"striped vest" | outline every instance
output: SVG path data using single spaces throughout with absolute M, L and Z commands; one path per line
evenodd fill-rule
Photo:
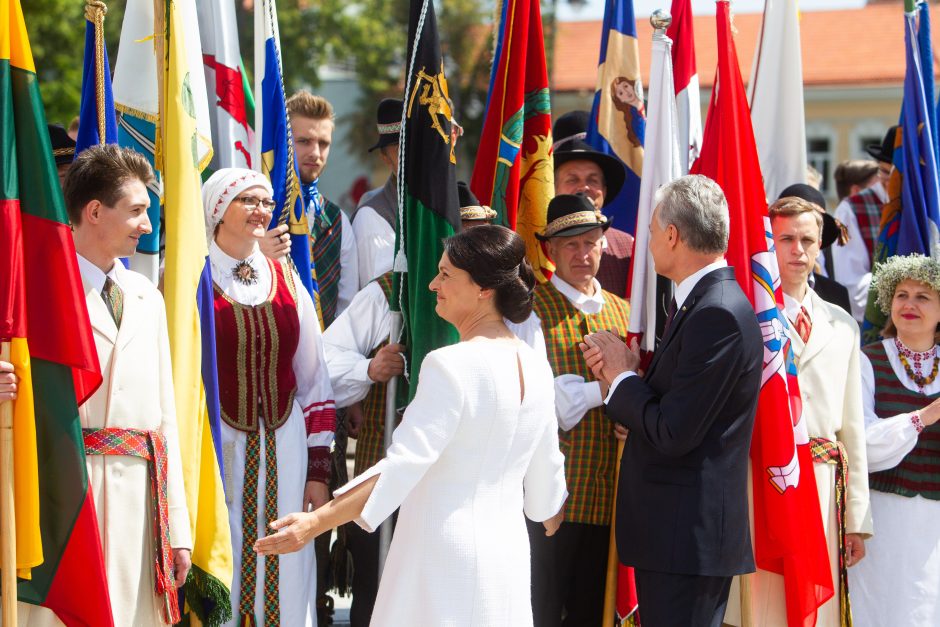
M 613 510 L 613 498 L 616 479 L 616 441 L 613 435 L 612 424 L 601 407 L 591 409 L 571 431 L 559 431 L 560 448 L 564 455 L 567 486 L 570 495 L 566 505 L 565 521 L 609 526 Z M 549 362 L 555 375 L 575 374 L 589 381 L 596 380 L 584 361 L 578 345 L 584 335 L 603 329 L 610 329 L 625 338 L 627 334 L 629 306 L 623 299 L 603 290 L 604 306 L 599 314 L 583 314 L 550 283 L 546 282 L 535 287 L 534 310 L 541 321 Z
M 356 444 L 354 476 L 357 476 L 375 464 L 384 457 L 384 442 L 385 404 L 387 384 L 377 382 L 371 386 L 367 395 L 362 401 L 363 423 Z M 393 284 L 393 272 L 387 272 L 375 280 L 382 289 L 387 300 L 391 300 Z M 369 354 L 370 360 L 383 347 L 388 344 L 386 339 Z
M 940 422 L 927 427 L 919 436 L 916 445 L 894 468 L 869 474 L 870 489 L 911 497 L 917 495 L 933 500 L 940 500 Z M 892 368 L 882 342 L 877 342 L 862 349 L 872 363 L 875 381 L 875 412 L 880 418 L 921 410 L 936 399 L 940 394 L 929 396 L 912 391 L 903 386 Z
M 866 246 L 870 262 L 873 257 L 874 248 L 879 234 L 882 209 L 883 203 L 874 189 L 868 188 L 856 194 L 850 196 L 845 199 L 849 205 L 855 217 L 863 240 Z
M 339 206 L 324 198 L 322 211 L 319 216 L 309 216 L 312 221 L 311 230 L 311 257 L 316 270 L 316 277 L 319 288 L 320 302 L 324 326 L 328 327 L 336 317 L 341 266 L 342 226 L 342 211 Z

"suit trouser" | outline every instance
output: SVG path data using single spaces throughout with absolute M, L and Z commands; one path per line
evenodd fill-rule
M 602 620 L 610 528 L 606 526 L 564 522 L 554 536 L 546 537 L 544 525 L 527 520 L 532 558 L 532 598 L 534 627 L 598 627 Z
M 376 600 L 379 580 L 378 566 L 379 556 L 379 532 L 368 533 L 354 523 L 348 523 L 345 527 L 346 531 L 347 547 L 352 557 L 353 565 L 353 574 L 351 586 L 352 600 L 350 611 L 350 627 L 368 627 Z
M 672 574 L 646 570 L 634 569 L 635 580 L 638 598 L 640 619 L 644 627 L 721 627 L 727 605 L 732 577 L 724 577 Z

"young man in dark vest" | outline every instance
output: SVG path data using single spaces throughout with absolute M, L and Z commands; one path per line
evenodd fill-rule
M 352 216 L 352 222 L 356 237 L 359 255 L 359 287 L 364 288 L 368 283 L 392 269 L 396 232 L 398 201 L 397 181 L 399 136 L 403 107 L 403 100 L 387 98 L 380 102 L 377 111 L 377 121 L 378 141 L 368 151 L 378 150 L 382 162 L 390 173 L 385 184 L 364 194 Z
M 332 142 L 332 135 L 335 124 L 333 106 L 324 98 L 300 90 L 287 100 L 296 163 L 299 171 L 302 197 L 306 205 L 310 232 L 311 258 L 315 268 L 324 326 L 328 326 L 349 304 L 359 289 L 358 257 L 355 236 L 349 220 L 339 206 L 325 198 L 318 190 L 319 179 L 326 166 Z M 287 254 L 289 249 L 283 244 L 286 240 L 286 226 L 270 230 L 262 245 L 263 252 L 270 257 L 280 257 Z
M 606 328 L 626 338 L 630 306 L 621 298 L 603 289 L 596 277 L 601 260 L 604 235 L 611 225 L 586 195 L 561 195 L 549 202 L 546 228 L 536 236 L 547 244 L 547 252 L 557 268 L 550 281 L 535 287 L 534 316 L 514 330 L 521 337 L 542 336 L 555 379 L 556 406 L 561 450 L 566 457 L 565 472 L 570 495 L 565 506 L 564 522 L 556 534 L 548 538 L 541 525 L 529 524 L 532 559 L 533 614 L 536 627 L 601 625 L 616 470 L 616 435 L 611 423 L 604 415 L 603 400 L 608 390 L 594 378 L 581 356 L 579 345 L 582 335 Z

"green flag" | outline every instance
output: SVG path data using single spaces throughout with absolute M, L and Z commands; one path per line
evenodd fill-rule
M 428 352 L 459 340 L 456 329 L 435 314 L 436 296 L 427 287 L 437 273 L 437 266 L 443 251 L 442 240 L 460 229 L 459 206 L 456 185 L 456 163 L 451 136 L 452 112 L 432 0 L 412 0 L 409 21 L 408 71 L 400 152 L 399 183 L 401 212 L 396 271 L 401 270 L 402 252 L 407 262 L 407 272 L 396 275 L 396 290 L 391 309 L 401 311 L 403 316 L 404 342 L 409 346 L 410 358 L 407 371 L 410 387 L 408 401 L 413 397 L 422 360 Z

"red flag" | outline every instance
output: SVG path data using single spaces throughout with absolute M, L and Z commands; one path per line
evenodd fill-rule
M 699 82 L 696 66 L 692 8 L 690 0 L 672 0 L 671 10 L 672 22 L 666 33 L 674 43 L 672 50 L 675 90 L 677 101 L 682 167 L 682 173 L 688 173 L 690 164 L 699 156 L 702 143 L 702 131 Z
M 496 32 L 496 44 L 486 114 L 470 186 L 476 196 L 491 205 L 498 214 L 497 220 L 518 232 L 526 242 L 528 258 L 540 280 L 546 280 L 554 269 L 534 234 L 544 228 L 548 202 L 554 195 L 550 99 L 539 0 L 505 0 Z
M 763 332 L 765 346 L 764 369 L 751 450 L 753 493 L 755 559 L 759 568 L 781 574 L 785 580 L 788 625 L 815 625 L 816 608 L 833 596 L 833 586 L 809 447 L 785 317 L 780 314 L 782 294 L 756 147 L 746 98 L 730 26 L 728 1 L 717 2 L 718 69 L 706 123 L 702 153 L 691 171 L 714 179 L 724 189 L 730 212 L 730 237 L 727 262 L 740 270 L 737 277 L 754 308 Z

